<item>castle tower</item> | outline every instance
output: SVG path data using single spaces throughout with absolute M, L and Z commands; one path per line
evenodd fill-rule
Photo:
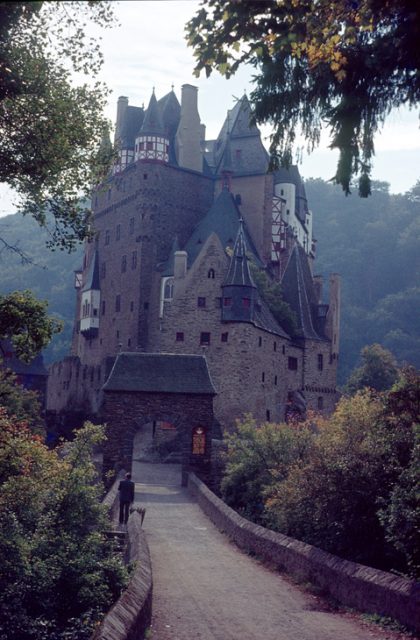
M 249 269 L 249 260 L 247 256 L 247 248 L 242 219 L 241 219 L 238 233 L 236 239 L 228 272 L 224 283 L 222 287 L 223 296 L 222 301 L 222 321 L 248 322 L 252 320 L 254 316 L 254 311 L 257 295 L 257 290 Z
M 154 91 L 153 92 L 142 125 L 135 141 L 135 160 L 153 160 L 168 163 L 169 159 L 169 139 L 165 131 Z

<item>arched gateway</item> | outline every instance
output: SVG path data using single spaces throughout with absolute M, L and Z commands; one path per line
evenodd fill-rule
M 213 398 L 216 392 L 211 380 L 204 356 L 188 355 L 138 353 L 120 353 L 117 357 L 108 379 L 104 386 L 103 418 L 107 425 L 107 439 L 104 449 L 104 474 L 111 470 L 116 471 L 122 468 L 131 469 L 134 435 L 140 426 L 156 420 L 167 421 L 176 426 L 181 440 L 182 464 L 182 484 L 186 483 L 188 471 L 195 471 L 202 479 L 207 479 L 210 473 L 212 428 L 213 422 Z

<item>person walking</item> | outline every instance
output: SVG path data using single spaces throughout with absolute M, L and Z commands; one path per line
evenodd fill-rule
M 120 481 L 118 489 L 120 493 L 119 498 L 119 524 L 127 524 L 129 515 L 129 510 L 130 504 L 134 501 L 135 485 L 131 478 L 131 474 L 126 472 L 125 480 Z

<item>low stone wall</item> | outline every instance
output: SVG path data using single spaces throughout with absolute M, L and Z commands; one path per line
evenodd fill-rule
M 135 510 L 129 517 L 127 528 L 128 544 L 126 558 L 128 562 L 134 562 L 136 566 L 127 588 L 107 614 L 101 624 L 90 640 L 139 640 L 144 637 L 145 632 L 151 621 L 152 605 L 152 589 L 153 585 L 151 559 L 144 531 L 141 526 L 141 517 Z M 114 521 L 118 506 L 118 489 L 119 479 L 118 477 L 103 501 L 109 508 Z
M 345 605 L 369 613 L 373 613 L 392 618 L 416 631 L 420 631 L 420 583 L 352 562 L 344 560 L 310 545 L 266 529 L 241 517 L 214 494 L 193 474 L 189 474 L 188 487 L 202 509 L 220 530 L 229 536 L 240 547 L 264 559 L 275 563 L 278 568 L 302 581 L 307 581 L 318 586 L 326 593 Z

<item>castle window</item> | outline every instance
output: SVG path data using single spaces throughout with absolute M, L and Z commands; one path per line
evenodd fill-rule
M 117 295 L 115 299 L 115 310 L 116 312 L 120 312 L 121 308 L 121 296 L 119 295 Z
M 130 304 L 130 311 L 133 312 L 134 310 L 134 301 L 131 301 Z
M 119 223 L 116 227 L 116 240 L 120 240 L 121 234 L 121 226 Z
M 147 141 L 146 144 L 146 149 L 149 150 L 153 150 L 153 142 L 151 141 Z
M 173 278 L 170 278 L 166 280 L 164 288 L 164 300 L 172 300 L 173 298 L 174 283 Z
M 242 298 L 242 306 L 245 308 L 249 308 L 251 304 L 251 302 L 250 298 Z
M 270 410 L 267 409 L 266 412 L 266 420 L 269 421 L 270 421 Z
M 324 400 L 322 396 L 319 396 L 317 400 L 317 408 L 319 409 L 323 409 L 324 407 Z
M 140 142 L 139 145 L 139 150 L 144 150 L 144 142 Z
M 200 344 L 203 345 L 210 345 L 210 335 L 212 335 L 208 332 L 201 332 L 200 337 Z
M 224 307 L 228 307 L 232 305 L 232 298 L 228 297 L 224 297 L 226 298 L 223 298 L 223 305 Z
M 102 302 L 102 306 L 101 311 L 102 315 L 105 315 L 106 309 L 106 303 L 104 299 Z
M 110 232 L 111 231 L 107 230 L 105 232 L 105 245 L 109 245 L 110 243 Z
M 285 345 L 282 345 L 282 350 L 283 356 L 285 354 L 286 350 Z
M 297 358 L 289 356 L 288 361 L 288 369 L 291 370 L 295 370 L 295 372 L 298 368 L 298 362 Z
M 137 268 L 137 251 L 133 251 L 132 254 L 131 267 L 133 270 Z
M 197 306 L 201 308 L 205 308 L 206 306 L 206 298 L 204 297 L 198 297 L 197 300 Z
M 106 263 L 104 262 L 101 263 L 100 275 L 101 279 L 104 279 L 106 276 Z
M 134 224 L 135 220 L 134 218 L 130 218 L 129 225 L 129 232 L 131 236 L 134 232 Z
M 127 268 L 127 256 L 125 255 L 122 256 L 121 265 L 121 272 L 124 273 L 126 272 Z
M 119 338 L 120 336 L 120 332 L 118 329 L 116 332 L 116 338 Z
M 318 354 L 317 358 L 317 362 L 318 370 L 321 371 L 323 370 L 323 354 Z
M 221 342 L 226 342 L 224 343 L 228 342 L 228 332 L 225 332 L 221 334 Z
M 131 338 L 129 338 L 127 342 L 127 346 L 130 347 L 131 347 Z
M 277 349 L 277 343 L 278 342 L 274 341 L 273 345 L 273 349 L 276 353 Z
M 212 267 L 211 269 L 209 269 L 207 276 L 210 279 L 214 279 L 215 277 L 215 271 Z
M 282 194 L 280 195 L 284 195 L 284 189 L 281 189 L 280 193 Z
M 265 382 L 265 372 L 262 372 L 261 381 L 264 382 Z
M 145 302 L 143 306 L 144 308 L 144 310 L 148 310 L 149 308 L 149 303 L 147 302 Z
M 148 174 L 143 174 L 143 179 L 146 180 L 148 179 Z
M 262 337 L 260 336 L 258 340 L 258 346 L 261 347 L 262 345 Z
M 176 332 L 176 342 L 183 342 L 184 340 L 184 333 L 182 332 Z
M 278 382 L 278 377 L 279 376 L 275 375 L 274 380 L 274 385 L 277 386 Z

